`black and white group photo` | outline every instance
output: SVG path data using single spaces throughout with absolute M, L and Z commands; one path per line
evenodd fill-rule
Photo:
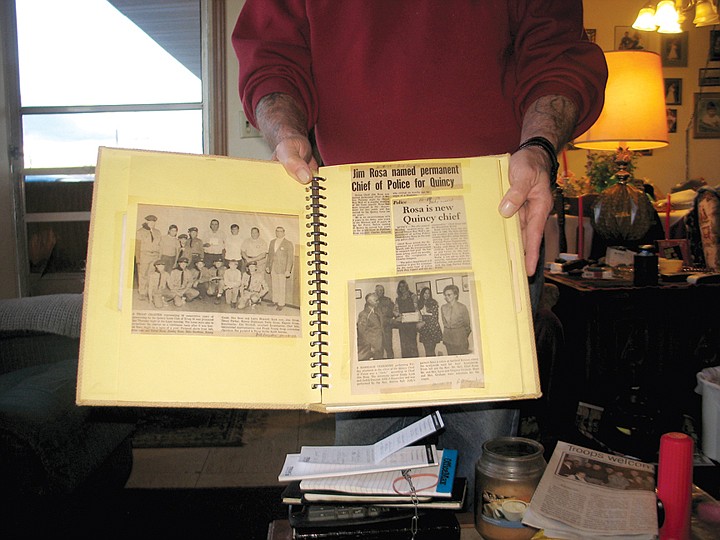
M 299 224 L 296 216 L 148 205 L 139 205 L 135 242 L 133 309 L 176 310 L 205 312 L 270 314 L 299 316 L 298 259 Z
M 355 319 L 357 342 L 357 357 L 359 361 L 387 359 L 463 355 L 477 351 L 476 338 L 472 323 L 476 309 L 475 303 L 471 295 L 468 274 L 446 274 L 418 275 L 355 282 Z

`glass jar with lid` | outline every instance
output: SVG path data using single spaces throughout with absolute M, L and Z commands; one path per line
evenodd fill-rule
M 531 538 L 538 530 L 522 524 L 522 518 L 546 466 L 543 446 L 537 441 L 519 437 L 501 437 L 486 442 L 483 446 L 483 454 L 476 464 L 475 495 L 475 526 L 480 535 L 486 540 L 525 540 Z

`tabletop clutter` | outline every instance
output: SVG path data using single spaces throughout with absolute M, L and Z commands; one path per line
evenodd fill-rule
M 666 433 L 661 437 L 657 465 L 619 454 L 607 453 L 560 441 L 546 464 L 543 446 L 535 440 L 519 437 L 504 437 L 487 441 L 476 465 L 475 486 L 468 486 L 465 478 L 456 477 L 457 449 L 439 449 L 422 441 L 445 427 L 439 411 L 435 412 L 370 446 L 303 446 L 299 454 L 288 454 L 277 479 L 287 484 L 281 499 L 286 505 L 293 539 L 367 539 L 460 540 L 461 530 L 456 514 L 463 511 L 468 489 L 474 489 L 474 526 L 484 540 L 521 540 L 553 538 L 662 539 L 690 539 L 691 506 L 699 526 L 711 531 L 720 526 L 720 503 L 708 497 L 697 499 L 692 482 L 694 440 L 684 433 Z
M 658 256 L 659 248 L 651 244 L 643 244 L 636 251 L 620 246 L 607 247 L 606 256 L 598 261 L 580 259 L 577 254 L 567 253 L 560 253 L 554 262 L 547 263 L 546 270 L 553 274 L 564 274 L 576 276 L 584 279 L 616 281 L 623 284 L 627 282 L 637 287 L 654 286 L 663 283 L 677 283 L 684 282 L 695 285 L 720 283 L 720 268 L 699 267 L 685 264 L 681 258 L 668 258 Z
M 559 253 L 555 260 L 546 263 L 546 270 L 558 274 L 567 273 L 589 279 L 619 280 L 630 281 L 636 286 L 653 286 L 659 282 L 720 283 L 720 189 L 703 186 L 696 190 L 687 189 L 667 195 L 667 200 L 658 200 L 653 207 L 645 198 L 639 199 L 652 211 L 653 219 L 644 219 L 637 200 L 602 200 L 608 195 L 603 193 L 589 209 L 589 220 L 584 219 L 583 204 L 578 204 L 576 246 L 569 246 L 567 240 L 559 243 L 568 251 Z M 594 240 L 591 258 L 587 258 L 588 249 L 583 244 L 586 236 L 583 232 L 587 220 L 604 251 L 596 250 Z M 564 241 L 565 228 L 560 232 Z M 679 219 L 675 213 L 683 214 Z

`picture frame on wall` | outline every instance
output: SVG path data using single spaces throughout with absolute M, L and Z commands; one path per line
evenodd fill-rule
M 694 138 L 720 138 L 720 92 L 711 92 L 709 93 L 695 93 L 694 97 L 695 101 L 694 108 Z
M 688 32 L 683 32 L 678 34 L 662 34 L 660 38 L 660 50 L 661 62 L 663 67 L 687 67 L 688 59 L 688 51 L 689 45 Z
M 636 30 L 630 26 L 615 26 L 614 31 L 614 50 L 644 50 L 655 51 L 653 44 L 656 33 Z
M 665 98 L 665 103 L 668 105 L 682 105 L 682 78 L 664 78 Z
M 699 80 L 698 82 L 699 86 L 720 86 L 720 68 L 699 68 Z
M 442 295 L 443 294 L 443 290 L 446 286 L 455 284 L 454 283 L 454 281 L 452 277 L 447 278 L 436 279 L 435 281 L 436 287 L 436 294 Z
M 673 108 L 667 108 L 666 111 L 667 121 L 667 125 L 668 133 L 677 133 L 677 109 Z
M 424 288 L 428 288 L 432 291 L 431 285 L 431 281 L 418 281 L 420 282 L 416 282 L 416 293 L 419 297 Z
M 708 57 L 708 61 L 720 61 L 720 30 L 710 30 L 710 41 Z

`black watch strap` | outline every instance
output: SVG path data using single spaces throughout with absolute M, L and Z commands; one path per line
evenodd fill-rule
M 556 151 L 554 146 L 547 138 L 538 136 L 528 139 L 519 145 L 516 151 L 532 146 L 536 146 L 542 148 L 547 154 L 550 160 L 551 165 L 550 174 L 550 187 L 554 190 L 557 184 L 557 175 L 559 168 L 559 164 Z

